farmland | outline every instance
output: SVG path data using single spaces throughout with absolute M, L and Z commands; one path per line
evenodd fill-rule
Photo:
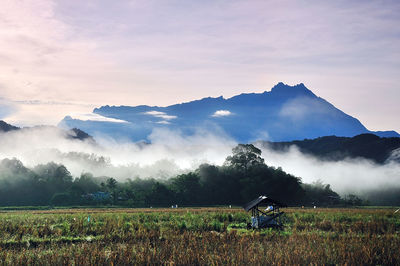
M 166 264 L 268 264 L 277 265 L 300 264 L 370 264 L 391 265 L 400 264 L 400 212 L 394 213 L 394 209 L 308 209 L 290 208 L 286 210 L 286 228 L 282 231 L 268 229 L 256 230 L 246 230 L 246 224 L 249 220 L 249 214 L 238 208 L 180 208 L 176 209 L 73 209 L 0 211 L 0 264 L 81 265 Z

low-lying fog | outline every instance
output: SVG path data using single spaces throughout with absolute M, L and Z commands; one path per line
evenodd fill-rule
M 96 138 L 97 145 L 87 141 L 73 140 L 65 138 L 65 134 L 61 131 L 51 128 L 32 128 L 0 134 L 0 159 L 15 157 L 23 162 L 25 166 L 31 167 L 53 161 L 54 162 L 64 164 L 73 175 L 77 176 L 85 172 L 90 172 L 97 176 L 109 176 L 121 179 L 140 177 L 145 178 L 166 178 L 195 169 L 202 163 L 221 165 L 237 143 L 222 133 L 217 135 L 204 131 L 198 131 L 195 135 L 187 137 L 176 131 L 161 129 L 154 130 L 150 137 L 151 144 L 139 143 L 133 143 L 127 140 L 116 140 L 109 138 Z M 311 183 L 319 180 L 331 185 L 332 189 L 341 194 L 355 193 L 361 195 L 366 191 L 379 189 L 400 187 L 400 164 L 393 162 L 381 166 L 366 159 L 348 159 L 336 162 L 328 161 L 322 161 L 312 156 L 303 154 L 294 146 L 284 152 L 276 152 L 266 148 L 262 148 L 262 155 L 268 165 L 278 167 L 289 173 L 302 178 L 303 183 Z

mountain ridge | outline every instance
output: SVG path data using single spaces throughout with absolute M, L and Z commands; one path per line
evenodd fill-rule
M 280 152 L 284 152 L 288 150 L 293 146 L 297 147 L 302 154 L 309 154 L 322 160 L 331 161 L 340 161 L 349 158 L 353 159 L 362 158 L 371 160 L 379 164 L 383 164 L 393 162 L 400 162 L 399 158 L 395 157 L 400 149 L 400 138 L 396 137 L 387 138 L 378 136 L 370 133 L 366 133 L 351 137 L 347 137 L 327 136 L 311 139 L 298 140 L 287 142 L 278 142 L 260 141 L 256 143 L 259 146 Z
M 324 99 L 317 96 L 302 83 L 292 86 L 280 82 L 269 91 L 265 91 L 261 93 L 243 93 L 226 99 L 222 96 L 216 97 L 206 97 L 198 100 L 170 105 L 165 107 L 144 105 L 134 106 L 102 106 L 93 110 L 94 114 L 109 118 L 121 120 L 126 123 L 116 123 L 105 121 L 98 121 L 82 120 L 66 117 L 60 122 L 60 126 L 80 128 L 92 135 L 107 135 L 117 138 L 122 137 L 137 141 L 147 140 L 154 128 L 166 128 L 172 130 L 177 130 L 184 135 L 194 135 L 198 129 L 221 130 L 238 142 L 249 142 L 265 138 L 274 141 L 288 141 L 309 138 L 314 138 L 331 135 L 350 137 L 365 133 L 374 133 L 381 136 L 394 137 L 400 135 L 393 131 L 381 131 L 373 132 L 364 127 L 359 120 L 345 113 Z

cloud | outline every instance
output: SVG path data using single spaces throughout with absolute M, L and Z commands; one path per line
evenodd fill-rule
M 232 113 L 228 110 L 218 110 L 211 116 L 214 117 L 223 117 L 232 115 Z
M 54 102 L 50 103 L 46 102 L 36 101 L 32 104 L 31 102 L 18 102 L 12 101 L 15 107 L 13 112 L 8 114 L 5 118 L 9 123 L 14 124 L 20 126 L 31 126 L 40 125 L 57 124 L 67 115 L 73 113 L 89 113 L 93 108 L 88 105 L 79 103 L 75 104 L 71 103 L 69 104 Z
M 18 100 L 13 102 L 16 104 L 20 104 L 33 105 L 56 105 L 60 106 L 64 105 L 81 106 L 92 107 L 92 105 L 83 103 L 71 102 L 53 101 L 32 100 L 31 100 Z
M 71 118 L 85 121 L 99 121 L 104 122 L 123 123 L 129 123 L 129 122 L 124 120 L 106 117 L 98 114 L 92 113 L 73 113 L 75 114 L 70 114 L 70 116 Z
M 159 121 L 155 123 L 159 124 L 163 124 L 165 125 L 172 124 L 170 122 L 166 121 Z
M 272 87 L 279 79 L 295 85 L 300 82 L 308 84 L 317 94 L 329 100 L 375 129 L 398 129 L 397 120 L 400 76 L 398 74 L 400 53 L 399 22 L 400 3 L 391 1 L 384 5 L 376 1 L 341 1 L 336 2 L 311 0 L 307 4 L 285 0 L 279 1 L 242 0 L 234 1 L 200 1 L 176 4 L 172 1 L 111 1 L 99 0 L 95 5 L 93 1 L 47 0 L 2 0 L 0 14 L 0 63 L 1 96 L 14 100 L 30 100 L 70 102 L 84 102 L 94 105 L 137 105 L 141 104 L 164 105 L 210 96 L 222 95 L 229 97 L 242 92 L 261 92 Z M 49 107 L 40 113 L 42 105 L 30 108 L 35 116 L 30 116 L 37 121 L 57 123 L 57 117 L 63 117 L 68 113 L 65 108 Z M 14 115 L 13 121 L 26 121 L 22 113 Z
M 143 113 L 149 115 L 159 118 L 161 118 L 166 120 L 170 120 L 178 118 L 176 117 L 178 116 L 168 115 L 164 112 L 156 111 L 149 111 L 147 112 Z
M 0 119 L 3 119 L 9 116 L 16 111 L 16 106 L 12 102 L 8 101 L 7 100 L 0 97 Z
M 387 163 L 396 163 L 396 162 L 400 164 L 400 148 L 398 148 L 394 150 L 391 153 L 391 154 L 387 160 Z
M 291 119 L 294 123 L 300 123 L 303 121 L 308 119 L 310 115 L 319 115 L 324 116 L 332 114 L 331 110 L 329 110 L 326 104 L 318 100 L 312 98 L 304 97 L 298 97 L 288 101 L 284 104 L 278 114 L 282 117 Z
M 222 133 L 198 130 L 189 136 L 184 136 L 181 132 L 164 129 L 155 129 L 150 136 L 151 144 L 141 143 L 134 143 L 128 140 L 105 138 L 96 138 L 96 145 L 89 141 L 85 142 L 65 138 L 65 132 L 55 127 L 36 127 L 5 133 L 0 133 L 0 159 L 14 157 L 22 161 L 25 165 L 32 167 L 38 164 L 44 164 L 51 161 L 65 165 L 74 176 L 78 176 L 84 172 L 90 172 L 97 176 L 111 176 L 121 180 L 136 177 L 146 178 L 150 177 L 157 178 L 168 178 L 195 168 L 204 163 L 222 164 L 224 160 L 230 153 L 232 148 L 236 143 Z
M 73 109 L 77 112 L 90 110 L 90 107 L 78 106 L 66 106 L 64 102 L 83 102 L 87 105 L 93 106 L 93 102 L 98 102 L 97 96 L 101 94 L 104 100 L 104 90 L 99 89 L 108 82 L 99 81 L 107 76 L 112 64 L 94 51 L 95 44 L 93 40 L 79 38 L 75 28 L 60 20 L 55 11 L 57 4 L 51 0 L 28 0 L 20 1 L 6 0 L 2 2 L 0 13 L 0 57 L 2 61 L 0 68 L 1 89 L 0 96 L 5 98 L 14 103 L 18 111 L 5 118 L 17 124 L 29 125 L 36 124 L 56 124 L 68 113 Z M 98 87 L 99 91 L 88 88 Z
M 110 176 L 122 180 L 135 177 L 148 178 L 168 178 L 195 169 L 202 163 L 208 163 L 222 165 L 226 157 L 231 154 L 231 150 L 237 143 L 221 131 L 216 130 L 210 131 L 197 129 L 191 136 L 184 135 L 181 131 L 162 128 L 154 129 L 149 138 L 152 144 L 144 143 L 135 143 L 125 140 L 106 138 L 96 138 L 97 146 L 90 141 L 85 142 L 65 138 L 63 131 L 53 127 L 38 127 L 5 133 L 0 133 L 0 159 L 16 157 L 29 167 L 53 161 L 65 165 L 75 177 L 84 172 L 91 172 L 96 176 Z M 388 188 L 400 188 L 400 182 L 398 178 L 400 170 L 400 164 L 393 161 L 383 165 L 378 165 L 366 159 L 348 159 L 336 162 L 319 160 L 315 157 L 303 154 L 293 145 L 291 148 L 283 152 L 277 152 L 265 147 L 261 148 L 263 157 L 268 166 L 281 167 L 286 172 L 302 178 L 303 182 L 310 183 L 320 180 L 324 183 L 331 184 L 332 188 L 341 194 L 354 193 L 361 195 L 374 190 Z M 396 159 L 397 151 L 393 158 Z
M 260 147 L 262 150 L 262 155 L 268 165 L 277 167 L 281 167 L 285 171 L 296 176 L 301 177 L 304 183 L 311 183 L 320 180 L 324 183 L 330 184 L 333 190 L 343 195 L 350 193 L 354 193 L 360 195 L 376 190 L 388 188 L 400 188 L 399 174 L 400 172 L 400 164 L 394 162 L 382 165 L 379 165 L 367 159 L 353 159 L 349 158 L 341 161 L 322 161 L 315 157 L 301 153 L 297 147 L 293 145 L 287 151 L 281 152 L 277 152 L 272 150 L 267 147 Z

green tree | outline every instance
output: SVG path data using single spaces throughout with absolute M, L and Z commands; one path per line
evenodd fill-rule
M 118 182 L 113 178 L 108 178 L 106 181 L 106 185 L 110 192 L 112 196 L 113 200 L 113 204 L 115 205 L 117 197 L 117 184 Z
M 73 204 L 73 200 L 72 196 L 68 193 L 66 192 L 62 192 L 64 193 L 55 193 L 52 197 L 50 201 L 51 204 L 60 206 L 67 206 Z
M 100 186 L 96 183 L 95 179 L 91 173 L 82 173 L 80 177 L 75 179 L 74 181 L 73 188 L 77 191 L 82 191 L 81 195 L 82 194 L 87 193 L 90 193 L 98 191 L 100 188 Z
M 324 184 L 321 180 L 317 180 L 311 184 L 302 184 L 302 186 L 305 191 L 305 201 L 304 203 L 309 205 L 326 206 L 338 204 L 340 203 L 340 196 L 335 192 L 331 189 L 329 184 Z
M 173 194 L 168 188 L 166 185 L 159 182 L 156 182 L 152 187 L 151 191 L 147 196 L 147 200 L 151 205 L 160 206 L 169 206 L 172 204 L 173 200 Z
M 188 173 L 180 175 L 172 179 L 171 184 L 171 188 L 176 194 L 177 200 L 179 204 L 188 205 L 195 204 L 193 205 L 199 204 L 199 200 L 201 195 L 201 189 L 200 178 L 198 174 L 193 172 Z
M 254 145 L 250 144 L 238 144 L 237 146 L 232 149 L 232 155 L 227 157 L 225 163 L 226 166 L 230 166 L 243 171 L 247 173 L 250 167 L 262 165 L 264 164 L 264 160 L 261 156 L 261 150 L 255 147 Z

